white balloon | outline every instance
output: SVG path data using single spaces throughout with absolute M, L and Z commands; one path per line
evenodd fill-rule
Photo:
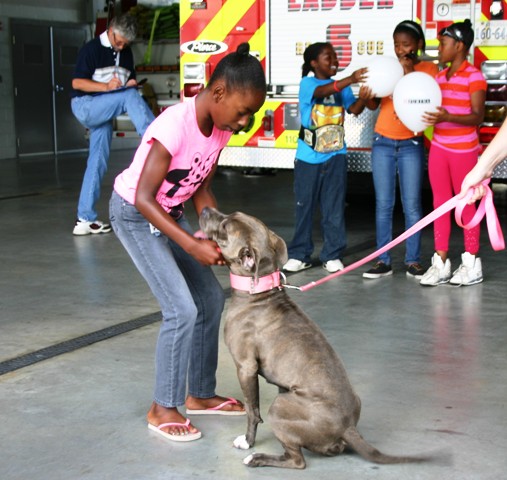
M 368 68 L 367 76 L 368 77 L 364 84 L 371 88 L 376 97 L 383 97 L 391 95 L 393 93 L 396 83 L 402 78 L 404 73 L 403 68 L 397 58 L 386 56 L 378 56 L 365 66 Z
M 442 102 L 442 94 L 439 86 L 435 79 L 428 74 L 421 72 L 413 72 L 406 75 L 397 83 L 393 93 L 393 100 L 395 112 L 404 125 L 415 133 L 424 131 L 428 126 L 422 119 L 422 115 L 426 112 L 432 112 L 436 111 L 436 107 L 440 106 Z

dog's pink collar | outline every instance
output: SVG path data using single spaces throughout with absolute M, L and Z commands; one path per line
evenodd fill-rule
M 249 277 L 241 276 L 230 273 L 230 282 L 233 289 L 244 291 L 253 294 L 262 293 L 281 286 L 280 275 L 280 271 L 276 271 L 268 275 L 255 279 L 255 277 Z

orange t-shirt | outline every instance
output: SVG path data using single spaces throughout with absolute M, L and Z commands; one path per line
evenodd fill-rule
M 381 98 L 379 117 L 378 115 L 374 131 L 381 135 L 394 140 L 405 140 L 414 137 L 414 132 L 408 129 L 401 121 L 395 113 L 393 100 L 391 96 Z M 422 61 L 414 66 L 414 71 L 423 72 L 435 77 L 438 72 L 438 66 L 432 62 L 426 61 Z

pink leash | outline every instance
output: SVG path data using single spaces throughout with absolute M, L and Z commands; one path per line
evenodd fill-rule
M 328 275 L 317 281 L 314 281 L 300 287 L 284 286 L 295 288 L 301 291 L 306 291 L 332 279 L 345 274 L 371 261 L 405 240 L 412 235 L 425 227 L 441 216 L 455 208 L 455 218 L 458 225 L 465 229 L 469 229 L 474 227 L 479 224 L 483 217 L 486 215 L 487 226 L 490 240 L 492 247 L 495 251 L 503 250 L 505 247 L 504 239 L 493 202 L 493 195 L 491 190 L 488 185 L 489 179 L 482 182 L 486 190 L 486 194 L 481 200 L 473 219 L 468 224 L 464 225 L 462 221 L 462 213 L 473 193 L 473 187 L 469 190 L 464 198 L 458 198 L 458 195 L 449 200 L 433 211 L 391 242 L 364 258 L 354 263 L 335 273 Z

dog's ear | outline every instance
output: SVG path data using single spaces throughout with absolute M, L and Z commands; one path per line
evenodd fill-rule
M 252 273 L 257 277 L 258 267 L 258 257 L 257 252 L 253 248 L 249 246 L 244 246 L 240 251 L 238 256 L 243 268 Z
M 239 254 L 239 257 L 243 268 L 253 274 L 254 278 L 258 278 L 259 262 L 260 258 L 260 254 L 256 249 L 249 245 L 242 248 Z
M 275 253 L 278 268 L 282 268 L 285 263 L 286 263 L 288 259 L 288 255 L 287 248 L 285 241 L 280 237 L 270 230 L 269 233 L 270 243 Z

